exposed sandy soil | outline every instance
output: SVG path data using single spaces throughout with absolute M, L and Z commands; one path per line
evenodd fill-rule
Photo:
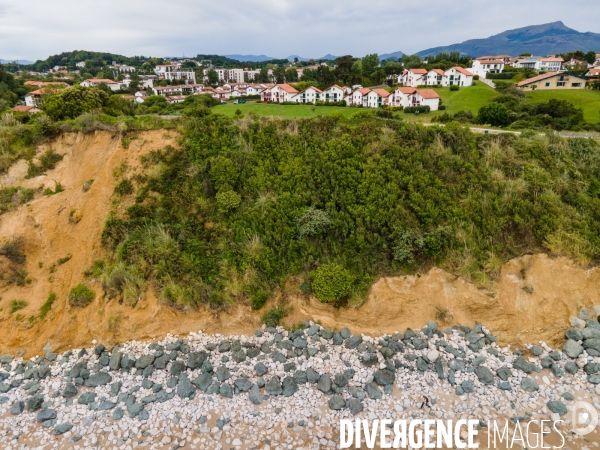
M 26 351 L 28 357 L 40 353 L 48 341 L 55 351 L 91 344 L 94 339 L 108 344 L 133 339 L 145 339 L 202 330 L 209 333 L 233 334 L 248 333 L 260 326 L 263 312 L 251 311 L 249 307 L 241 305 L 215 316 L 209 311 L 183 313 L 161 304 L 151 292 L 135 309 L 105 299 L 99 282 L 84 278 L 83 272 L 97 259 L 106 257 L 99 242 L 103 226 L 111 210 L 111 201 L 116 181 L 115 172 L 126 161 L 128 177 L 140 168 L 139 158 L 150 151 L 177 144 L 177 135 L 158 131 L 141 133 L 131 141 L 128 149 L 122 148 L 120 135 L 103 132 L 88 134 L 68 134 L 38 149 L 40 153 L 51 147 L 65 158 L 44 176 L 26 180 L 27 165 L 25 161 L 17 162 L 6 175 L 0 177 L 0 186 L 54 187 L 56 181 L 61 182 L 67 190 L 52 196 L 37 195 L 33 201 L 0 217 L 0 240 L 23 237 L 27 259 L 25 266 L 32 283 L 22 287 L 11 285 L 0 289 L 0 353 Z M 489 292 L 436 267 L 421 276 L 382 278 L 374 284 L 367 302 L 359 309 L 337 309 L 301 294 L 294 288 L 285 295 L 293 309 L 285 321 L 290 324 L 309 319 L 320 322 L 324 326 L 337 329 L 348 326 L 356 333 L 379 334 L 424 326 L 427 320 L 436 319 L 436 307 L 448 312 L 449 324 L 472 324 L 478 320 L 497 334 L 501 343 L 520 344 L 542 340 L 559 345 L 570 315 L 575 315 L 579 307 L 600 304 L 600 268 L 585 269 L 565 258 L 554 258 L 541 254 L 520 257 L 503 265 L 497 287 Z M 95 300 L 87 308 L 72 308 L 67 303 L 68 289 L 82 282 L 88 283 L 97 293 Z M 31 325 L 26 318 L 37 316 L 50 291 L 57 294 L 57 300 L 44 320 L 35 319 Z M 11 299 L 25 299 L 27 307 L 11 315 L 8 306 Z M 69 254 L 73 257 L 51 273 L 50 268 Z M 83 183 L 91 179 L 95 180 L 87 192 L 82 189 Z M 0 271 L 5 270 L 8 262 L 0 256 Z M 80 222 L 69 220 L 73 209 Z M 23 320 L 15 320 L 16 314 L 22 314 Z

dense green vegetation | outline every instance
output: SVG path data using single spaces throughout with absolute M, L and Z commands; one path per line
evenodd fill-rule
M 151 285 L 164 301 L 181 309 L 206 304 L 216 309 L 235 301 L 247 302 L 258 308 L 293 274 L 304 292 L 313 292 L 324 301 L 360 301 L 377 275 L 418 272 L 436 264 L 483 284 L 494 278 L 500 265 L 510 257 L 543 249 L 570 256 L 584 264 L 597 260 L 600 255 L 600 151 L 595 141 L 533 135 L 477 136 L 453 123 L 441 128 L 415 125 L 365 112 L 349 119 L 338 116 L 301 120 L 277 120 L 244 116 L 236 120 L 213 114 L 188 118 L 183 127 L 182 148 L 154 152 L 144 160 L 147 175 L 133 176 L 135 202 L 125 213 L 107 219 L 102 242 L 113 254 L 102 276 L 105 290 L 134 304 L 142 298 L 146 288 Z

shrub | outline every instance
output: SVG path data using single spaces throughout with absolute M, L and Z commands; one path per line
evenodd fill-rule
M 93 291 L 83 284 L 79 284 L 71 289 L 69 293 L 68 299 L 70 306 L 84 307 L 88 305 L 92 302 L 95 297 L 95 293 Z
M 450 91 L 457 91 L 459 90 L 459 86 L 457 85 L 451 85 L 450 87 Z
M 502 103 L 497 103 L 493 102 L 480 108 L 477 117 L 477 123 L 482 124 L 488 124 L 488 125 L 501 127 L 509 125 L 511 123 L 510 112 L 508 108 Z
M 47 314 L 50 310 L 52 306 L 52 305 L 56 299 L 56 294 L 52 292 L 51 292 L 48 297 L 46 301 L 40 308 L 39 319 L 44 319 Z
M 27 302 L 25 300 L 19 299 L 14 299 L 10 301 L 9 311 L 11 315 L 15 312 L 25 308 L 27 306 Z
M 133 185 L 131 181 L 127 179 L 124 179 L 117 184 L 115 188 L 115 193 L 122 196 L 129 195 L 133 193 L 134 189 Z
M 354 278 L 351 273 L 338 264 L 332 263 L 321 265 L 315 272 L 312 284 L 315 295 L 319 300 L 326 303 L 339 301 L 345 297 L 350 293 Z
M 426 105 L 422 105 L 420 106 L 416 106 L 408 107 L 404 108 L 404 113 L 410 114 L 408 113 L 416 114 L 425 113 L 429 113 L 431 109 L 430 106 Z
M 280 322 L 285 316 L 285 311 L 283 307 L 276 308 L 272 308 L 264 314 L 263 319 L 264 324 L 270 327 L 274 327 L 278 326 Z
M 313 207 L 309 207 L 302 213 L 297 222 L 297 227 L 300 237 L 313 236 L 320 234 L 328 228 L 332 226 L 332 221 L 327 212 Z
M 216 193 L 216 199 L 218 208 L 220 212 L 226 213 L 235 209 L 239 206 L 241 202 L 241 198 L 239 194 L 232 190 Z

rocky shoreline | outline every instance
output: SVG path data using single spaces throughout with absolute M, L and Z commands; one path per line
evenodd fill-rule
M 597 309 L 582 309 L 566 333 L 567 341 L 560 352 L 540 342 L 523 351 L 497 346 L 495 337 L 481 324 L 440 329 L 433 320 L 421 329 L 377 337 L 354 335 L 347 328 L 334 332 L 311 322 L 294 331 L 264 327 L 252 336 L 226 336 L 192 333 L 185 338 L 170 336 L 155 342 L 130 342 L 108 349 L 100 343 L 89 349 L 73 350 L 60 355 L 50 352 L 27 361 L 10 355 L 0 356 L 0 447 L 5 448 L 149 448 L 337 448 L 340 418 L 473 418 L 479 419 L 484 430 L 486 421 L 505 417 L 514 423 L 535 418 L 564 419 L 566 430 L 570 423 L 569 409 L 579 397 L 600 408 L 600 326 Z M 431 404 L 420 409 L 425 395 Z

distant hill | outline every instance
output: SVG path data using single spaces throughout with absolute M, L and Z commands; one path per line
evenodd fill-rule
M 391 58 L 396 60 L 402 57 L 405 54 L 401 51 L 396 51 L 396 52 L 384 54 L 380 54 L 379 57 L 382 62 Z
M 278 58 L 276 58 L 264 55 L 247 55 L 235 54 L 232 54 L 228 55 L 222 55 L 228 58 L 236 60 L 242 62 L 261 62 L 273 60 Z
M 338 57 L 337 56 L 330 54 L 328 54 L 320 58 L 313 58 L 316 60 L 334 60 Z
M 545 24 L 530 26 L 507 31 L 484 39 L 473 39 L 457 44 L 432 48 L 421 51 L 416 54 L 423 57 L 444 52 L 458 51 L 464 54 L 476 57 L 487 55 L 507 54 L 514 56 L 527 52 L 536 55 L 543 55 L 565 53 L 576 50 L 582 50 L 586 52 L 591 50 L 596 51 L 600 50 L 600 34 L 589 32 L 580 32 L 565 26 L 562 21 Z
M 8 60 L 0 59 L 0 64 L 4 64 L 15 63 L 24 65 L 28 65 L 33 64 L 33 62 L 28 60 Z

